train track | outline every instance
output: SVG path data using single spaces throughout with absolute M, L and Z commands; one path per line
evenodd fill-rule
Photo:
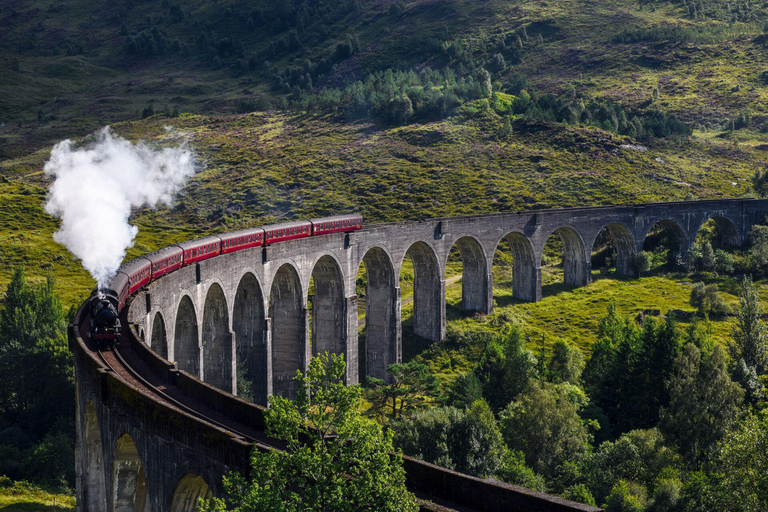
M 248 433 L 241 431 L 231 423 L 224 422 L 203 413 L 198 409 L 185 404 L 171 396 L 157 386 L 153 385 L 129 364 L 115 347 L 108 351 L 97 349 L 97 353 L 106 366 L 117 375 L 122 377 L 131 384 L 148 393 L 156 396 L 168 404 L 188 414 L 227 431 L 248 442 L 255 443 L 260 443 L 265 440 Z M 130 378 L 125 379 L 126 375 Z

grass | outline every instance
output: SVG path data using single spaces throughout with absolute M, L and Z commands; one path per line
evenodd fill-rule
M 51 493 L 25 482 L 15 482 L 14 484 L 4 487 L 0 487 L 0 512 L 74 512 L 75 508 L 75 497 L 68 495 Z
M 717 283 L 724 301 L 733 307 L 738 305 L 738 279 L 734 277 L 700 276 L 689 276 L 682 274 L 657 273 L 637 279 L 620 277 L 593 272 L 592 283 L 584 287 L 570 289 L 562 285 L 562 269 L 553 264 L 543 267 L 543 281 L 551 284 L 543 286 L 543 299 L 538 303 L 529 303 L 514 299 L 509 285 L 511 276 L 508 268 L 494 264 L 494 312 L 489 316 L 461 311 L 461 280 L 446 287 L 449 340 L 445 343 L 432 343 L 414 336 L 412 332 L 412 302 L 403 307 L 403 346 L 404 359 L 420 358 L 440 380 L 443 392 L 447 391 L 451 382 L 474 367 L 482 354 L 483 345 L 452 345 L 450 332 L 496 332 L 507 323 L 517 323 L 528 338 L 528 347 L 537 355 L 543 345 L 546 351 L 559 338 L 573 343 L 588 356 L 592 345 L 597 339 L 597 329 L 600 318 L 606 314 L 609 302 L 614 302 L 621 314 L 637 319 L 646 310 L 658 310 L 662 316 L 672 309 L 695 312 L 689 303 L 691 289 L 694 282 Z M 726 345 L 730 342 L 735 319 L 731 317 L 709 318 L 710 331 L 713 341 Z M 761 295 L 763 307 L 768 309 L 768 281 L 756 282 Z M 692 321 L 678 321 L 678 326 L 684 330 Z M 460 272 L 460 265 L 453 264 L 452 273 Z

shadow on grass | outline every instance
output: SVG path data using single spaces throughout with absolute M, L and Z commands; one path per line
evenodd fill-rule
M 0 502 L 0 511 L 5 512 L 73 512 L 75 507 L 69 507 L 61 505 L 46 505 L 42 503 L 28 502 L 6 503 Z
M 402 323 L 402 359 L 404 363 L 408 362 L 429 348 L 433 342 L 420 336 L 416 335 L 413 329 L 413 321 L 412 318 Z

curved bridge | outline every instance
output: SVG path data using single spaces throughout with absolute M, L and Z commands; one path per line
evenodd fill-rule
M 221 255 L 175 271 L 153 282 L 134 296 L 126 313 L 131 327 L 126 359 L 148 381 L 181 401 L 167 400 L 126 372 L 99 359 L 80 328 L 85 309 L 70 330 L 70 345 L 75 353 L 78 388 L 78 506 L 80 510 L 148 511 L 192 510 L 197 496 L 220 493 L 221 476 L 233 469 L 248 472 L 248 454 L 254 443 L 268 449 L 269 441 L 241 433 L 261 426 L 263 408 L 236 398 L 238 373 L 252 381 L 255 403 L 264 404 L 268 395 L 295 396 L 292 379 L 298 369 L 305 369 L 313 353 L 328 351 L 346 355 L 348 384 L 356 384 L 365 374 L 385 379 L 387 366 L 402 359 L 400 272 L 407 255 L 413 261 L 413 318 L 415 334 L 436 342 L 445 336 L 445 269 L 452 247 L 459 249 L 463 266 L 462 307 L 490 314 L 493 306 L 492 262 L 497 250 L 510 251 L 513 259 L 513 291 L 516 298 L 533 302 L 541 299 L 541 261 L 547 239 L 554 234 L 562 240 L 565 284 L 578 287 L 590 283 L 592 247 L 604 227 L 611 232 L 616 246 L 618 274 L 631 275 L 631 260 L 655 225 L 660 225 L 675 232 L 679 254 L 685 255 L 705 221 L 715 218 L 729 242 L 740 245 L 753 225 L 762 222 L 768 212 L 768 200 L 737 199 L 534 211 L 369 225 L 354 233 L 317 236 Z M 478 510 L 595 510 L 508 485 L 475 479 L 406 458 L 409 485 L 422 495 Z M 365 269 L 365 342 L 358 343 L 357 275 L 362 265 Z M 197 412 L 205 410 L 225 420 L 218 423 Z

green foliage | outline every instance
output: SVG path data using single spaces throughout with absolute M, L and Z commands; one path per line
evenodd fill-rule
M 525 391 L 537 365 L 537 360 L 531 351 L 525 348 L 522 331 L 517 325 L 511 325 L 503 328 L 497 338 L 488 344 L 475 371 L 476 376 L 482 384 L 483 395 L 494 410 L 500 410 L 521 393 Z
M 470 372 L 463 375 L 457 379 L 452 386 L 448 399 L 448 404 L 454 407 L 461 409 L 469 407 L 476 401 L 483 397 L 483 391 L 482 384 L 474 372 Z
M 242 399 L 250 402 L 254 402 L 253 387 L 253 383 L 248 377 L 248 372 L 245 361 L 238 361 L 236 368 L 237 396 Z
M 587 486 L 601 503 L 620 480 L 633 481 L 651 488 L 666 469 L 679 468 L 681 461 L 679 455 L 672 449 L 667 446 L 665 440 L 657 428 L 643 430 L 634 430 L 624 434 L 614 442 L 605 441 L 592 453 L 585 457 L 581 463 L 580 472 Z
M 647 319 L 641 331 L 630 318 L 621 318 L 614 304 L 610 304 L 607 315 L 599 323 L 600 340 L 593 346 L 593 354 L 585 369 L 584 380 L 588 391 L 594 402 L 606 415 L 611 427 L 619 432 L 637 428 L 650 428 L 656 425 L 659 415 L 659 408 L 665 406 L 669 400 L 666 383 L 673 373 L 674 361 L 680 349 L 681 337 L 673 319 L 669 318 L 664 322 L 659 322 L 652 318 Z
M 643 512 L 647 504 L 647 490 L 641 485 L 623 480 L 620 480 L 613 488 L 607 498 L 605 508 L 607 512 Z
M 651 503 L 648 508 L 649 512 L 671 512 L 679 509 L 678 504 L 680 500 L 680 496 L 682 484 L 678 478 L 662 478 L 657 482 L 651 499 Z
M 690 305 L 697 309 L 700 315 L 705 315 L 709 314 L 713 315 L 720 316 L 730 313 L 731 310 L 720 295 L 717 284 L 712 284 L 706 285 L 700 282 L 693 285 L 690 298 Z
M 578 384 L 585 365 L 584 358 L 580 350 L 566 341 L 562 340 L 558 340 L 552 346 L 552 354 L 547 364 L 546 373 L 548 380 L 556 384 L 567 383 Z
M 571 401 L 569 385 L 557 385 L 544 381 L 534 381 L 525 392 L 521 394 L 502 411 L 500 421 L 505 441 L 512 450 L 518 450 L 525 454 L 526 463 L 536 471 L 548 478 L 552 478 L 560 465 L 569 460 L 577 459 L 588 451 L 590 439 L 586 426 L 579 416 L 579 406 Z
M 409 414 L 418 409 L 426 406 L 427 396 L 436 392 L 439 384 L 436 377 L 431 373 L 426 365 L 414 359 L 406 363 L 390 364 L 387 370 L 390 382 L 386 383 L 380 379 L 368 377 L 365 390 L 365 398 L 372 402 L 372 406 L 368 411 L 369 415 L 380 418 L 386 416 L 393 420 Z
M 744 397 L 744 390 L 729 377 L 726 366 L 727 362 L 725 353 L 717 344 L 710 353 L 703 352 L 692 343 L 687 343 L 675 363 L 675 373 L 669 384 L 670 405 L 662 409 L 659 427 L 667 440 L 678 448 L 690 468 L 698 469 L 708 459 L 715 444 L 724 437 L 737 416 Z
M 460 410 L 452 407 L 434 408 L 420 412 L 398 425 L 395 443 L 404 453 L 457 471 L 484 478 L 496 475 L 500 472 L 508 457 L 508 450 L 503 441 L 498 424 L 487 403 L 482 399 L 475 402 L 467 410 Z
M 48 486 L 74 485 L 74 388 L 72 359 L 67 347 L 65 336 L 66 321 L 61 305 L 53 293 L 54 281 L 49 278 L 45 284 L 34 287 L 29 285 L 22 269 L 17 268 L 3 296 L 3 302 L 0 308 L 0 474 L 6 474 L 15 480 L 24 478 Z
M 416 499 L 405 489 L 405 475 L 401 461 L 392 446 L 392 434 L 383 432 L 381 426 L 360 416 L 361 395 L 359 387 L 348 387 L 343 384 L 345 364 L 341 356 L 324 353 L 313 357 L 307 372 L 297 374 L 298 398 L 294 401 L 279 397 L 270 397 L 270 407 L 266 415 L 267 433 L 286 442 L 287 448 L 284 452 L 274 450 L 263 453 L 255 449 L 251 461 L 252 470 L 250 480 L 234 472 L 224 479 L 227 500 L 214 499 L 211 505 L 201 504 L 203 510 L 214 511 L 236 510 L 240 512 L 271 510 L 278 511 L 417 511 Z
M 768 509 L 768 458 L 768 415 L 764 414 L 760 416 L 750 415 L 740 422 L 720 443 L 713 457 L 713 467 L 710 478 L 714 488 L 713 492 L 718 509 L 736 512 L 756 512 Z
M 641 251 L 634 254 L 632 258 L 632 268 L 636 276 L 638 277 L 647 272 L 651 269 L 652 257 L 650 253 L 646 251 Z
M 742 282 L 739 297 L 739 306 L 736 313 L 736 323 L 732 332 L 733 342 L 729 347 L 731 357 L 734 363 L 733 373 L 735 378 L 746 390 L 748 399 L 755 401 L 765 395 L 759 378 L 768 372 L 768 327 L 762 319 L 763 309 L 759 300 L 758 289 L 754 286 L 751 277 L 746 276 Z
M 757 273 L 764 273 L 766 267 L 768 267 L 768 226 L 760 225 L 755 225 L 750 231 L 749 236 L 750 246 L 749 253 L 750 265 L 751 269 Z
M 567 488 L 562 495 L 564 498 L 584 504 L 592 506 L 596 506 L 596 501 L 592 494 L 584 484 L 577 484 Z
M 41 488 L 27 481 L 13 481 L 4 475 L 0 475 L 0 509 L 9 512 L 74 512 L 76 508 L 75 497 L 69 493 L 55 494 Z
M 751 180 L 752 184 L 752 188 L 759 198 L 763 198 L 768 197 L 768 171 L 758 169 L 760 170 L 756 170 Z

